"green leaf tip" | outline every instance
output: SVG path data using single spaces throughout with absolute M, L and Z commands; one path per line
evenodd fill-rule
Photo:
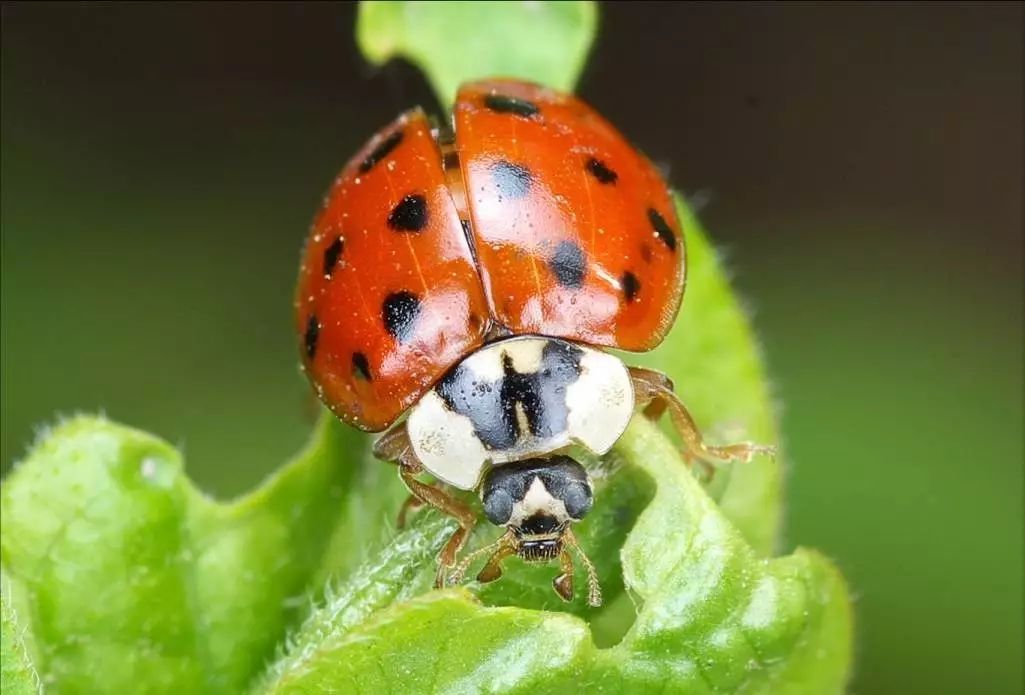
M 539 1 L 509 2 L 402 2 L 373 0 L 360 2 L 355 36 L 363 55 L 373 64 L 380 65 L 395 57 L 403 57 L 414 63 L 426 74 L 442 104 L 451 105 L 458 86 L 465 81 L 488 77 L 513 77 L 541 83 L 565 91 L 572 91 L 582 71 L 598 26 L 597 6 L 592 2 L 543 2 Z

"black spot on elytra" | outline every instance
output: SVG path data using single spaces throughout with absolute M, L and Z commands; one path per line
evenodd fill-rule
M 420 299 L 413 293 L 404 290 L 387 295 L 382 307 L 382 316 L 385 328 L 389 334 L 401 343 L 406 342 L 412 335 L 416 321 L 420 313 L 421 305 Z
M 586 164 L 587 171 L 602 184 L 615 184 L 618 178 L 618 174 L 609 168 L 605 163 L 598 159 L 591 157 Z
M 498 113 L 509 113 L 528 118 L 539 114 L 540 110 L 538 106 L 531 101 L 509 96 L 497 94 L 492 94 L 484 97 L 483 104 L 489 109 Z
M 581 287 L 586 271 L 586 258 L 581 248 L 575 243 L 569 240 L 563 240 L 557 246 L 554 253 L 547 263 L 561 286 L 575 288 Z
M 492 164 L 490 172 L 494 183 L 499 193 L 500 201 L 503 194 L 511 198 L 520 198 L 527 194 L 531 188 L 533 176 L 528 168 L 507 161 L 501 160 Z
M 428 211 L 425 197 L 421 194 L 410 194 L 403 197 L 390 213 L 387 221 L 390 228 L 399 232 L 421 232 L 428 223 Z
M 352 356 L 352 369 L 354 376 L 365 381 L 372 381 L 372 377 L 367 358 L 362 352 L 355 352 Z
M 316 353 L 320 327 L 319 321 L 315 315 L 311 315 L 308 320 L 304 336 L 304 342 L 306 354 L 308 359 L 312 360 Z
M 382 140 L 359 165 L 359 174 L 366 174 L 377 164 L 386 157 L 402 142 L 404 135 L 403 130 L 397 130 Z
M 344 240 L 340 236 L 335 238 L 329 246 L 325 250 L 323 256 L 323 273 L 326 277 L 331 275 L 344 249 Z
M 620 282 L 623 295 L 627 302 L 633 301 L 638 295 L 640 288 L 640 284 L 638 279 L 634 273 L 627 271 L 622 275 Z
M 653 208 L 648 208 L 647 213 L 651 225 L 659 238 L 671 251 L 675 251 L 677 242 L 672 229 L 658 211 Z
M 541 364 L 537 372 L 525 373 L 516 372 L 510 360 L 504 360 L 504 375 L 495 381 L 488 381 L 479 377 L 474 371 L 460 364 L 442 378 L 435 390 L 449 409 L 470 419 L 477 437 L 485 447 L 491 450 L 503 450 L 515 446 L 521 435 L 517 406 L 523 409 L 531 435 L 541 438 L 548 438 L 566 430 L 568 418 L 565 390 L 579 378 L 582 349 L 564 341 L 550 340 L 542 350 Z

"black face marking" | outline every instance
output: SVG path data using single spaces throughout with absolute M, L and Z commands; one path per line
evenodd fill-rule
M 598 159 L 591 157 L 586 164 L 587 171 L 602 184 L 615 184 L 618 178 L 618 174 L 614 171 L 607 167 L 605 163 Z
M 582 350 L 567 342 L 550 340 L 543 349 L 539 372 L 523 374 L 516 371 L 508 358 L 504 361 L 505 376 L 491 382 L 481 380 L 473 371 L 460 364 L 442 378 L 435 390 L 450 409 L 470 420 L 480 441 L 489 450 L 503 450 L 514 446 L 522 435 L 516 409 L 522 408 L 531 435 L 540 438 L 548 438 L 566 430 L 568 411 L 565 401 L 566 387 L 579 379 Z
M 582 285 L 586 270 L 586 259 L 582 250 L 577 244 L 569 240 L 563 240 L 557 246 L 554 253 L 547 263 L 561 286 L 573 288 L 578 288 Z
M 355 352 L 352 356 L 352 370 L 356 378 L 366 381 L 372 381 L 372 375 L 371 375 L 368 361 L 365 355 L 361 352 Z
M 393 230 L 399 232 L 410 232 L 417 233 L 423 230 L 428 221 L 428 211 L 425 197 L 421 194 L 408 194 L 392 210 L 387 220 L 389 227 Z
M 344 240 L 340 236 L 335 238 L 329 246 L 325 250 L 323 256 L 323 274 L 330 277 L 344 249 Z
M 640 289 L 640 284 L 638 279 L 634 273 L 627 271 L 622 275 L 620 282 L 623 295 L 628 303 L 636 299 Z
M 304 336 L 304 342 L 306 354 L 308 359 L 312 360 L 315 356 L 320 329 L 320 325 L 319 321 L 315 315 L 311 315 L 308 320 Z
M 647 213 L 650 223 L 660 240 L 668 247 L 670 251 L 675 251 L 677 242 L 673 231 L 664 218 L 653 208 L 648 208 Z
M 539 107 L 531 101 L 514 97 L 497 94 L 491 94 L 484 97 L 483 104 L 489 109 L 497 113 L 507 113 L 529 118 L 540 113 Z
M 532 174 L 526 167 L 503 160 L 500 160 L 491 165 L 491 176 L 499 194 L 499 201 L 504 196 L 511 198 L 520 198 L 528 193 L 532 184 Z
M 524 520 L 520 525 L 519 530 L 522 535 L 541 535 L 550 534 L 558 530 L 559 525 L 555 517 L 543 514 L 536 514 Z
M 553 498 L 563 501 L 570 518 L 577 520 L 583 518 L 590 509 L 593 502 L 593 493 L 586 471 L 579 463 L 566 456 L 557 455 L 550 458 L 538 458 L 497 466 L 489 471 L 481 488 L 481 496 L 487 518 L 496 525 L 505 525 L 511 517 L 513 506 L 524 499 L 535 478 L 539 478 Z
M 404 135 L 403 130 L 397 130 L 381 141 L 359 165 L 359 174 L 366 174 L 378 163 L 387 156 L 402 142 Z
M 419 297 L 408 291 L 402 291 L 392 293 L 387 296 L 382 306 L 382 317 L 385 328 L 389 334 L 401 343 L 407 342 L 412 336 L 414 331 L 416 320 L 420 314 L 421 304 Z

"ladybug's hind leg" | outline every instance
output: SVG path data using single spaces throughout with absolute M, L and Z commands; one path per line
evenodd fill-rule
M 374 453 L 377 458 L 399 464 L 400 477 L 411 494 L 411 499 L 405 502 L 400 513 L 400 524 L 404 523 L 406 512 L 425 503 L 456 519 L 459 525 L 439 554 L 435 588 L 444 587 L 448 571 L 456 565 L 456 559 L 477 521 L 477 516 L 470 508 L 447 491 L 439 487 L 422 482 L 416 478 L 423 468 L 413 449 L 404 424 L 386 433 L 375 443 Z
M 650 419 L 657 421 L 667 410 L 675 428 L 685 445 L 684 458 L 691 464 L 698 463 L 710 478 L 715 469 L 710 465 L 716 461 L 728 462 L 749 462 L 755 455 L 763 454 L 775 456 L 776 447 L 745 442 L 720 446 L 705 445 L 702 435 L 693 418 L 675 392 L 673 382 L 661 372 L 632 366 L 629 370 L 635 394 L 636 403 Z

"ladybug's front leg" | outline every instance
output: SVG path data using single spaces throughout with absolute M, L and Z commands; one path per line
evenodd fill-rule
M 661 372 L 631 366 L 629 370 L 634 389 L 636 403 L 650 419 L 657 420 L 668 410 L 675 429 L 681 437 L 686 449 L 683 456 L 691 463 L 695 461 L 702 464 L 709 476 L 714 470 L 709 464 L 714 461 L 735 462 L 748 462 L 756 455 L 763 454 L 775 456 L 776 447 L 745 442 L 720 446 L 709 446 L 704 443 L 703 438 L 693 418 L 674 391 L 672 381 Z
M 404 423 L 385 434 L 375 443 L 374 453 L 377 458 L 399 464 L 399 476 L 417 502 L 413 503 L 407 500 L 400 515 L 400 524 L 404 519 L 404 512 L 410 507 L 428 504 L 456 519 L 459 525 L 439 554 L 439 563 L 434 587 L 441 588 L 446 584 L 446 576 L 449 570 L 456 565 L 456 560 L 459 553 L 477 522 L 477 516 L 469 507 L 445 490 L 418 480 L 416 476 L 424 470 L 412 447 Z

